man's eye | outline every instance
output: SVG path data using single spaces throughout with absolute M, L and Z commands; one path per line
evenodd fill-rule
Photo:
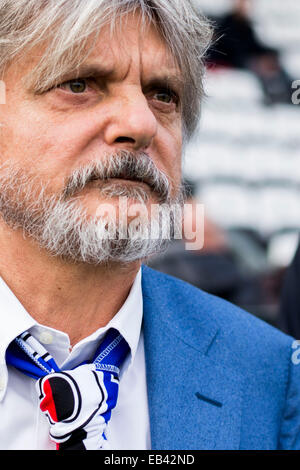
M 176 104 L 178 104 L 178 98 L 176 94 L 170 90 L 160 90 L 154 94 L 155 99 L 156 99 L 167 104 L 171 104 L 173 102 Z
M 63 88 L 68 90 L 75 94 L 80 94 L 85 92 L 87 88 L 87 85 L 86 80 L 82 79 L 74 79 L 69 81 L 68 81 L 59 86 L 61 87 L 59 88 Z

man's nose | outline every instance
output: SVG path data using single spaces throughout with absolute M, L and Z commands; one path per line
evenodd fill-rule
M 150 108 L 146 97 L 141 92 L 133 96 L 128 96 L 122 99 L 118 98 L 112 107 L 110 116 L 104 132 L 104 139 L 107 145 L 121 148 L 125 147 L 130 150 L 145 150 L 149 148 L 157 132 L 157 120 Z

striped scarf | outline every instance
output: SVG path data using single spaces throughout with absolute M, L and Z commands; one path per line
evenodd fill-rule
M 37 380 L 36 387 L 39 398 L 40 409 L 47 419 L 50 427 L 49 431 L 50 437 L 56 444 L 57 450 L 96 450 L 109 448 L 105 432 L 113 410 L 116 406 L 119 388 L 119 381 L 120 367 L 129 352 L 129 345 L 116 329 L 110 329 L 95 354 L 92 363 L 84 362 L 72 370 L 61 371 L 53 358 L 41 344 L 29 333 L 25 332 L 19 336 L 9 345 L 6 355 L 7 364 L 12 366 L 27 375 Z

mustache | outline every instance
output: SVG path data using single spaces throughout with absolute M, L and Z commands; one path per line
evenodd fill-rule
M 75 195 L 86 187 L 91 181 L 99 180 L 105 183 L 111 179 L 121 179 L 147 184 L 152 192 L 157 195 L 160 202 L 167 202 L 171 196 L 171 185 L 168 178 L 155 164 L 148 154 L 144 152 L 135 153 L 123 150 L 114 154 L 108 155 L 102 160 L 90 163 L 74 171 L 72 175 L 67 180 L 62 194 L 63 199 L 67 199 Z

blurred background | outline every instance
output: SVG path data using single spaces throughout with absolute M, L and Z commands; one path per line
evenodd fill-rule
M 174 241 L 166 253 L 151 260 L 150 266 L 183 279 L 211 293 L 225 298 L 300 339 L 300 273 L 296 253 L 299 241 L 300 221 L 300 105 L 292 104 L 293 82 L 300 79 L 300 1 L 294 0 L 196 0 L 199 7 L 211 20 L 215 27 L 214 41 L 207 57 L 206 96 L 203 105 L 201 122 L 194 138 L 185 151 L 184 174 L 191 201 L 205 204 L 205 247 L 198 252 L 185 250 L 183 241 Z

